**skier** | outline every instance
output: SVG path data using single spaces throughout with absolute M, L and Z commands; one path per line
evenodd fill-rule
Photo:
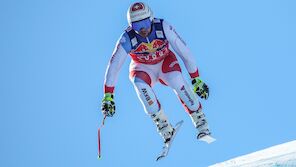
M 102 101 L 102 111 L 104 115 L 111 117 L 115 114 L 114 89 L 118 74 L 123 64 L 126 59 L 127 55 L 131 55 L 130 72 L 130 79 L 144 108 L 145 112 L 151 117 L 157 128 L 157 130 L 163 139 L 164 143 L 168 143 L 174 135 L 175 129 L 170 123 L 164 112 L 162 107 L 153 90 L 153 85 L 159 82 L 172 88 L 179 98 L 191 118 L 193 123 L 197 130 L 197 139 L 201 140 L 206 136 L 210 136 L 210 132 L 201 104 L 198 99 L 197 94 L 200 98 L 207 99 L 209 96 L 209 90 L 207 85 L 200 79 L 197 67 L 192 54 L 184 42 L 176 32 L 174 28 L 168 23 L 162 19 L 154 18 L 151 9 L 145 3 L 137 2 L 130 6 L 127 13 L 128 27 L 121 36 L 118 41 L 114 50 L 106 71 L 104 86 L 104 97 Z M 176 57 L 170 48 L 171 46 L 185 64 L 185 66 L 191 77 L 193 89 L 187 84 L 182 75 L 180 66 Z

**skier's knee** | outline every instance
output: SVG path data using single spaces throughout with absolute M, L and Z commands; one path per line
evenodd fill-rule
M 150 99 L 149 99 L 149 95 L 148 98 L 147 95 L 145 99 L 147 100 L 147 97 L 149 100 L 147 104 L 146 102 L 146 106 L 145 103 L 143 103 L 145 111 L 146 114 L 150 116 L 155 114 L 158 113 L 161 107 L 159 102 L 156 98 Z
M 187 105 L 187 106 L 190 111 L 194 111 L 193 112 L 198 110 L 200 106 L 200 103 L 198 102 L 196 102 L 192 105 Z
M 158 113 L 159 109 L 158 106 L 154 106 L 156 105 L 149 107 L 149 109 L 145 109 L 146 114 L 150 116 L 155 114 Z

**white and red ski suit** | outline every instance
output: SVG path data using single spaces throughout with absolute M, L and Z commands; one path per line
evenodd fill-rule
M 198 100 L 197 96 L 185 80 L 182 74 L 180 66 L 175 55 L 171 50 L 171 48 L 174 50 L 184 63 L 187 70 L 191 77 L 194 78 L 199 76 L 198 70 L 193 56 L 185 43 L 176 32 L 172 26 L 162 19 L 155 19 L 153 20 L 151 32 L 148 37 L 144 38 L 137 33 L 129 26 L 121 36 L 117 43 L 107 68 L 105 77 L 104 88 L 104 93 L 113 93 L 118 74 L 122 66 L 128 55 L 131 55 L 130 72 L 130 79 L 134 86 L 139 98 L 142 103 L 147 114 L 151 115 L 156 113 L 161 110 L 161 105 L 153 91 L 153 85 L 159 81 L 159 82 L 172 88 L 178 96 L 183 104 L 187 112 L 190 114 L 198 110 L 201 105 Z

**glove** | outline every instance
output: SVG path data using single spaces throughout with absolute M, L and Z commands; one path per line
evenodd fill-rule
M 101 109 L 103 114 L 109 117 L 112 117 L 115 113 L 115 103 L 113 99 L 113 94 L 109 93 L 105 93 L 104 96 L 103 101 L 102 99 L 102 104 Z
M 209 95 L 209 90 L 207 85 L 198 77 L 192 79 L 192 84 L 194 88 L 194 92 L 197 93 L 198 96 L 204 99 L 208 99 Z

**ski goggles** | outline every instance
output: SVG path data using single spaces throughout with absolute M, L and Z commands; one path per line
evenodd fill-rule
M 150 18 L 146 18 L 146 19 L 134 22 L 132 22 L 132 27 L 135 31 L 140 32 L 140 31 L 142 28 L 147 29 L 149 29 L 151 26 L 151 22 Z

